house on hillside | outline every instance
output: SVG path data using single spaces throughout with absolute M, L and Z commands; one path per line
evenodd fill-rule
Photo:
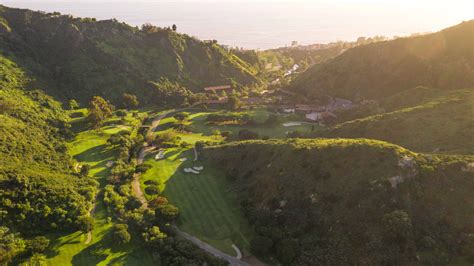
M 295 107 L 295 112 L 299 113 L 306 114 L 313 112 L 320 112 L 324 110 L 321 106 L 312 105 L 306 104 L 296 104 Z
M 343 110 L 350 109 L 354 107 L 354 104 L 350 100 L 339 98 L 331 98 L 331 102 L 324 106 L 324 108 L 325 110 L 330 111 Z
M 335 120 L 338 117 L 333 113 L 328 111 L 325 111 L 321 112 L 315 112 L 309 113 L 305 115 L 306 119 L 316 122 L 327 123 L 329 123 Z

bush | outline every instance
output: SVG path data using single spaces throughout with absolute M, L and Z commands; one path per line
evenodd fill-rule
M 158 187 L 159 186 L 149 186 L 145 188 L 145 192 L 149 195 L 156 195 L 160 193 L 160 191 Z
M 71 113 L 70 116 L 72 118 L 80 118 L 85 116 L 86 115 L 82 112 L 78 111 L 78 112 Z
M 80 175 L 83 176 L 87 176 L 89 175 L 90 167 L 91 169 L 90 165 L 86 164 L 82 165 L 82 166 L 80 170 Z
M 41 253 L 45 251 L 49 245 L 50 242 L 49 239 L 43 236 L 39 236 L 32 239 L 27 242 L 28 249 L 31 250 L 32 253 Z
M 116 113 L 117 116 L 120 117 L 125 117 L 127 116 L 127 112 L 124 110 L 117 110 Z
M 241 140 L 258 139 L 259 137 L 258 133 L 245 129 L 241 130 L 240 130 L 238 134 L 239 139 Z
M 251 244 L 250 242 L 252 252 L 259 255 L 267 255 L 272 247 L 273 246 L 273 242 L 270 238 L 262 236 L 257 236 L 251 240 Z
M 185 120 L 189 117 L 189 113 L 185 112 L 180 112 L 178 113 L 177 113 L 173 116 L 176 120 L 181 121 Z
M 159 218 L 162 218 L 168 221 L 172 221 L 175 220 L 179 213 L 179 209 L 175 206 L 170 204 L 162 204 L 164 205 L 159 205 L 158 208 L 157 216 L 159 216 Z
M 148 180 L 144 182 L 145 185 L 149 185 L 158 186 L 159 184 L 157 181 L 153 180 Z
M 128 225 L 126 224 L 115 224 L 113 227 L 112 237 L 114 241 L 118 243 L 119 244 L 125 244 L 129 242 L 131 238 L 131 237 L 128 231 Z
M 144 173 L 148 170 L 152 168 L 152 165 L 148 164 L 144 163 L 146 164 L 137 165 L 135 168 L 135 173 Z
M 87 215 L 88 216 L 82 216 L 78 218 L 78 225 L 80 230 L 85 233 L 89 232 L 93 230 L 94 224 L 93 218 Z

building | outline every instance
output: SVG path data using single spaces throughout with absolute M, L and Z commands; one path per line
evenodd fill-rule
M 322 107 L 314 105 L 302 104 L 296 104 L 295 107 L 295 111 L 299 113 L 303 113 L 305 114 L 315 112 L 319 112 L 324 110 Z
M 337 116 L 336 115 L 332 113 L 327 111 L 322 111 L 324 112 L 315 112 L 309 113 L 305 115 L 306 119 L 317 122 L 327 123 L 331 122 L 337 118 Z
M 313 121 L 318 121 L 320 120 L 322 116 L 321 117 L 321 112 L 311 112 L 313 113 L 309 113 L 305 115 L 306 119 Z

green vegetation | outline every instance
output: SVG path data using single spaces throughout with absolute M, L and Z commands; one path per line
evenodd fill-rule
M 79 18 L 57 13 L 45 13 L 0 6 L 0 21 L 8 30 L 0 32 L 0 51 L 29 71 L 50 95 L 65 101 L 75 99 L 84 105 L 94 96 L 99 95 L 116 104 L 121 103 L 122 94 L 133 92 L 143 104 L 155 103 L 157 96 L 147 85 L 148 81 L 159 82 L 159 77 L 164 77 L 172 81 L 177 82 L 195 92 L 201 91 L 205 86 L 233 84 L 236 88 L 260 81 L 255 77 L 256 69 L 215 43 L 206 43 L 184 34 L 179 34 L 171 29 L 145 25 L 140 29 L 113 20 L 96 21 L 95 19 Z
M 474 154 L 474 144 L 473 140 L 474 132 L 472 117 L 472 107 L 474 103 L 474 93 L 470 90 L 452 91 L 444 92 L 422 88 L 418 88 L 395 95 L 380 102 L 377 109 L 379 113 L 362 118 L 353 120 L 335 125 L 327 130 L 318 132 L 314 135 L 327 137 L 366 138 L 377 139 L 391 142 L 416 151 L 458 154 Z M 351 113 L 357 113 L 352 109 Z
M 461 265 L 474 263 L 474 181 L 472 177 L 474 158 L 472 107 L 474 103 L 473 74 L 474 20 L 433 34 L 378 43 L 383 37 L 349 43 L 330 44 L 323 49 L 289 48 L 261 52 L 223 49 L 216 41 L 204 42 L 176 32 L 177 27 L 161 28 L 146 23 L 140 29 L 113 20 L 99 21 L 63 15 L 8 8 L 0 6 L 0 265 L 225 265 L 221 259 L 213 257 L 181 236 L 180 229 L 228 254 L 235 255 L 231 244 L 238 245 L 244 256 L 257 255 L 271 264 L 296 265 Z M 297 99 L 278 98 L 272 88 L 289 83 L 296 75 L 295 63 L 299 64 L 298 72 L 316 63 L 291 84 L 301 101 L 316 102 L 335 96 L 354 100 L 356 108 L 337 112 L 337 123 L 327 128 L 306 122 L 302 114 L 287 115 L 270 111 L 272 107 L 247 106 L 241 96 L 259 97 L 262 90 L 272 93 L 272 102 L 293 102 Z M 227 110 L 208 109 L 203 102 L 227 96 Z M 202 87 L 230 84 L 233 90 L 203 94 Z M 70 111 L 65 111 L 57 100 L 62 100 Z M 344 49 L 370 42 L 342 53 Z M 329 138 L 299 139 L 303 136 Z M 141 103 L 149 109 L 137 109 Z M 158 127 L 154 118 L 162 118 Z M 265 86 L 263 80 L 275 81 Z
M 276 258 L 285 265 L 307 265 L 365 263 L 378 265 L 423 264 L 468 264 L 473 262 L 470 235 L 474 233 L 472 226 L 474 197 L 471 192 L 474 188 L 472 174 L 463 169 L 474 160 L 473 156 L 439 156 L 418 154 L 389 143 L 364 139 L 316 139 L 312 140 L 293 139 L 289 140 L 278 140 L 234 142 L 205 148 L 203 156 L 216 167 L 226 173 L 227 179 L 232 181 L 245 214 L 257 234 L 251 242 L 251 249 L 257 254 Z
M 105 265 L 109 263 L 139 264 L 148 265 L 153 265 L 151 254 L 135 239 L 127 244 L 117 246 L 113 236 L 113 229 L 112 214 L 108 212 L 101 193 L 96 200 L 93 217 L 93 229 L 91 233 L 91 238 L 87 244 L 88 235 L 80 231 L 69 234 L 60 234 L 56 233 L 50 236 L 53 240 L 47 253 L 47 262 L 52 265 L 68 265 L 72 264 L 87 265 Z M 125 130 L 132 131 L 138 120 L 131 115 L 127 115 L 124 120 L 115 116 L 108 119 L 103 127 L 97 130 L 89 130 L 85 114 L 83 116 L 72 121 L 72 126 L 78 131 L 76 137 L 69 144 L 70 154 L 83 166 L 90 166 L 89 174 L 95 178 L 103 188 L 110 173 L 107 163 L 115 161 L 120 152 L 116 145 L 108 145 L 109 138 Z M 87 112 L 82 109 L 75 112 Z
M 303 134 L 308 134 L 321 128 L 316 124 L 302 122 L 298 125 L 286 127 L 282 124 L 289 122 L 301 121 L 305 118 L 297 115 L 281 115 L 262 109 L 250 110 L 252 111 L 236 112 L 219 111 L 197 112 L 193 113 L 190 117 L 192 131 L 199 132 L 205 135 L 212 136 L 215 129 L 221 132 L 228 132 L 231 136 L 230 140 L 234 139 L 238 139 L 239 132 L 246 130 L 257 133 L 259 138 L 284 138 L 288 136 L 288 133 L 296 132 L 298 135 Z
M 381 99 L 392 95 L 406 89 L 422 85 L 435 88 L 450 89 L 461 89 L 474 87 L 474 58 L 473 54 L 474 40 L 474 19 L 432 34 L 416 37 L 402 38 L 390 41 L 382 42 L 359 46 L 349 50 L 329 61 L 312 67 L 295 79 L 291 86 L 295 91 L 311 98 L 318 99 L 326 95 L 340 97 L 354 100 L 361 99 Z
M 58 103 L 38 90 L 30 91 L 23 91 L 27 84 L 27 78 L 21 69 L 8 59 L 0 56 L 0 207 L 0 226 L 7 227 L 13 234 L 22 233 L 22 237 L 29 239 L 53 231 L 69 231 L 78 229 L 82 227 L 80 217 L 87 216 L 95 196 L 97 183 L 92 179 L 86 176 L 79 176 L 73 172 L 73 162 L 67 151 L 65 140 L 71 136 L 68 119 Z M 34 242 L 26 242 L 27 251 L 29 245 Z M 6 255 L 7 260 L 13 256 Z

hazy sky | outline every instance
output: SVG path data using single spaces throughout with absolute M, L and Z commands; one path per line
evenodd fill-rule
M 283 0 L 179 0 L 175 1 L 163 0 L 142 0 L 138 1 L 122 0 L 78 0 L 74 1 L 56 0 L 0 0 L 0 3 L 13 7 L 29 8 L 34 10 L 55 11 L 76 16 L 103 19 L 115 18 L 133 25 L 140 25 L 148 22 L 160 26 L 178 25 L 178 31 L 204 39 L 217 39 L 219 43 L 250 48 L 271 48 L 287 45 L 295 40 L 303 44 L 324 43 L 340 40 L 353 40 L 360 36 L 386 35 L 390 37 L 394 35 L 408 35 L 415 32 L 433 32 L 474 18 L 474 0 L 449 0 L 445 1 L 429 0 Z

